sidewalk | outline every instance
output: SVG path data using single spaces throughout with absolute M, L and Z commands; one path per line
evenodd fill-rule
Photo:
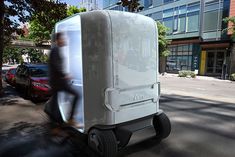
M 3 81 L 4 93 L 2 97 L 0 97 L 0 130 L 4 130 L 9 128 L 13 125 L 20 122 L 37 123 L 41 123 L 44 119 L 45 121 L 43 110 L 42 112 L 43 105 L 37 106 L 29 100 L 26 100 L 19 96 L 15 89 Z
M 203 80 L 212 81 L 216 81 L 229 82 L 233 82 L 235 81 L 228 80 L 224 80 L 219 78 L 206 76 L 196 76 L 196 78 L 186 78 L 189 79 Z M 160 77 L 168 77 L 173 78 L 171 77 L 181 78 L 177 76 L 179 75 L 178 74 L 164 73 L 165 74 L 160 74 Z
M 177 74 L 165 74 L 167 75 L 162 75 L 160 76 L 161 88 L 161 94 L 166 95 L 177 95 L 195 97 L 204 99 L 230 103 L 235 103 L 235 95 L 234 97 L 235 89 L 235 83 L 234 81 L 226 80 L 222 80 L 217 78 L 202 76 L 198 76 L 195 78 L 190 78 L 180 77 L 179 78 Z

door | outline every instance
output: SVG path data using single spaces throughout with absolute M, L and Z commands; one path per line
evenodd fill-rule
M 65 71 L 71 75 L 72 79 L 70 83 L 72 87 L 73 88 L 78 92 L 80 96 L 75 113 L 74 118 L 79 124 L 84 124 L 84 111 L 83 90 L 83 81 L 82 60 L 82 53 L 81 32 L 81 20 L 79 15 L 75 16 L 75 17 L 65 20 L 61 22 L 56 25 L 56 32 L 63 32 L 67 45 L 61 49 L 61 54 L 63 58 L 64 64 L 64 71 Z M 58 99 L 59 107 L 63 117 L 64 121 L 68 121 L 69 111 L 71 108 L 71 97 L 72 96 L 67 93 L 62 92 L 58 94 Z
M 223 51 L 208 51 L 207 56 L 207 69 L 206 74 L 209 75 L 213 75 L 220 76 L 222 73 L 222 67 L 224 62 L 225 56 L 225 52 Z

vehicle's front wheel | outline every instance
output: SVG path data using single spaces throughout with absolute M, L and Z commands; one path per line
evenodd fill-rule
M 104 157 L 115 157 L 117 153 L 117 141 L 115 136 L 113 132 L 114 131 L 108 130 L 100 130 L 93 128 L 95 129 L 91 129 L 88 134 L 88 145 L 101 156 Z
M 155 129 L 157 138 L 161 140 L 162 139 L 166 138 L 170 135 L 171 129 L 171 124 L 169 119 L 165 113 L 161 113 L 160 115 L 155 115 L 153 118 L 153 125 Z

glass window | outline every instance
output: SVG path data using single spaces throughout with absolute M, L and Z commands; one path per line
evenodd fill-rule
M 218 10 L 216 11 L 212 11 L 204 13 L 204 31 L 212 31 L 217 29 L 218 17 Z M 212 19 L 214 20 L 211 20 Z
M 103 7 L 105 8 L 110 6 L 109 0 L 104 0 L 103 3 Z
M 182 55 L 188 55 L 188 51 L 184 51 L 183 53 L 182 51 Z
M 223 11 L 221 10 L 219 10 L 219 15 L 218 24 L 219 24 L 217 29 L 220 30 L 222 29 L 223 17 Z
M 30 68 L 30 75 L 33 77 L 48 77 L 48 67 L 46 66 L 43 66 L 39 67 L 34 67 Z
M 189 51 L 192 51 L 192 45 L 189 45 Z
M 205 5 L 205 11 L 210 11 L 214 10 L 219 9 L 219 0 L 214 0 L 216 1 L 206 2 Z
M 163 0 L 164 3 L 167 3 L 174 2 L 174 0 Z
M 188 51 L 188 45 L 184 45 L 183 47 L 183 51 Z
M 164 10 L 163 13 L 163 17 L 168 17 L 173 16 L 174 9 L 166 9 L 168 10 Z
M 163 0 L 164 4 L 167 3 L 174 2 L 174 0 Z
M 169 28 L 167 32 L 169 34 L 171 34 L 173 29 L 172 30 L 173 24 L 173 17 L 169 17 L 171 18 L 167 18 L 163 19 L 163 24 L 167 27 Z
M 187 16 L 187 32 L 199 31 L 199 12 L 195 12 L 193 13 L 189 13 Z
M 161 19 L 162 19 L 163 14 L 161 10 L 160 12 L 157 12 L 152 14 L 152 18 L 156 20 Z
M 178 31 L 178 16 L 175 16 L 174 19 L 174 24 L 173 31 L 176 32 Z
M 186 12 L 186 5 L 182 6 L 180 6 L 179 9 L 179 14 L 185 14 Z
M 174 10 L 174 15 L 178 15 L 179 14 L 179 10 L 177 6 Z
M 182 51 L 183 50 L 183 46 L 178 46 L 178 51 Z
M 108 0 L 110 1 L 110 5 L 113 5 L 117 3 L 119 1 L 117 0 Z
M 179 17 L 178 26 L 178 32 L 185 32 L 186 22 L 186 17 L 185 16 L 181 16 Z
M 193 4 L 189 4 L 187 10 L 187 12 L 192 12 L 201 10 L 200 9 L 200 4 L 198 3 L 195 4 L 194 2 Z
M 154 0 L 145 0 L 144 2 L 144 6 L 145 8 L 149 8 L 151 5 L 152 7 L 153 1 Z

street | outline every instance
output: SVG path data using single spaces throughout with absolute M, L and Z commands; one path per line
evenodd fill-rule
M 233 157 L 235 154 L 235 136 L 234 132 L 235 128 L 235 100 L 234 96 L 235 88 L 235 82 L 218 80 L 179 78 L 175 76 L 160 76 L 161 83 L 162 95 L 160 101 L 160 107 L 169 117 L 171 121 L 172 127 L 171 135 L 160 143 L 153 138 L 129 146 L 119 152 L 117 157 L 140 157 L 144 156 L 153 157 L 204 157 Z M 13 123 L 26 122 L 34 124 L 41 124 L 45 120 L 45 116 L 42 111 L 43 103 L 39 103 L 36 107 L 32 102 L 19 98 L 17 103 L 10 106 L 5 105 L 0 107 L 1 119 L 0 117 L 1 130 L 4 128 L 9 128 Z M 144 133 L 145 134 L 152 134 L 151 130 Z M 84 151 L 82 148 L 81 152 Z
M 193 97 L 189 97 L 174 95 L 163 95 L 161 98 L 161 107 L 166 113 L 169 117 L 171 121 L 172 125 L 172 130 L 171 134 L 168 138 L 163 140 L 158 146 L 154 140 L 149 140 L 132 146 L 128 148 L 124 151 L 120 153 L 120 156 L 137 157 L 145 156 L 152 157 L 157 157 L 155 156 L 164 157 L 209 157 L 233 157 L 235 154 L 234 146 L 235 148 L 235 136 L 234 132 L 235 128 L 235 108 L 234 104 L 217 102 L 215 101 L 210 101 Z

